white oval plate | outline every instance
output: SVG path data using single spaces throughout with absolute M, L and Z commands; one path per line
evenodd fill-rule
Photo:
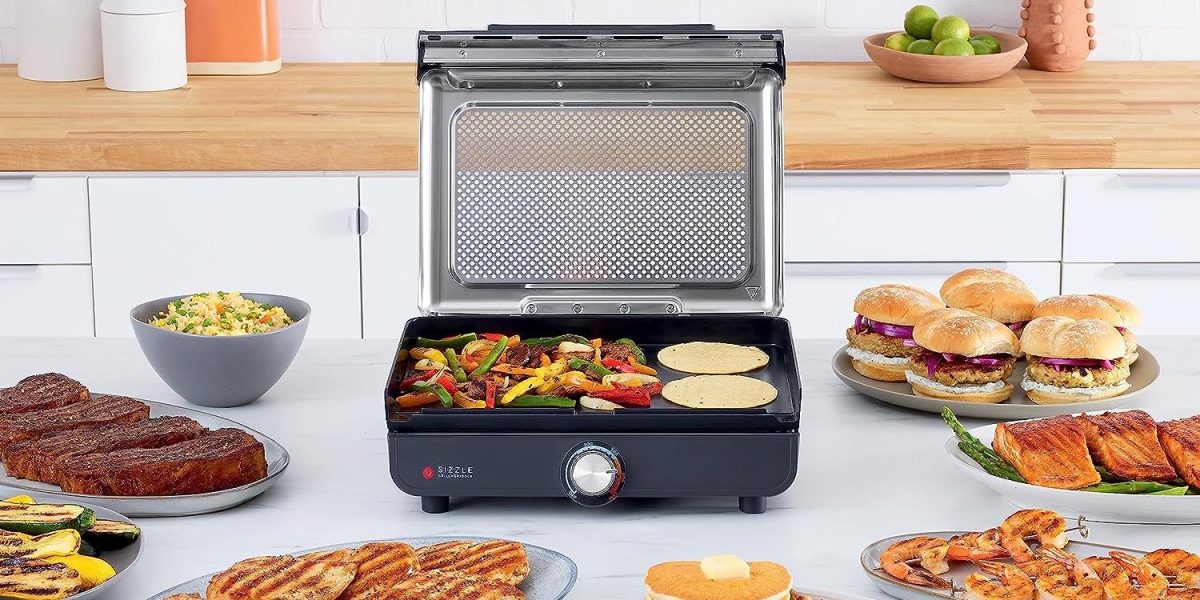
M 1021 508 L 1047 508 L 1065 515 L 1080 515 L 1091 521 L 1140 524 L 1200 524 L 1200 496 L 1166 496 L 1110 494 L 1042 487 L 1013 481 L 991 475 L 958 448 L 958 438 L 952 436 L 945 444 L 946 452 L 954 463 L 969 477 L 999 493 L 1005 500 Z M 986 425 L 968 431 L 990 448 L 993 439 L 995 425 Z
M 1014 385 L 1015 391 L 1008 401 L 996 404 L 978 403 L 928 398 L 916 395 L 907 382 L 883 382 L 869 379 L 854 370 L 844 345 L 834 356 L 832 365 L 835 375 L 844 383 L 858 392 L 886 403 L 915 410 L 940 414 L 943 406 L 949 406 L 957 416 L 998 420 L 1031 419 L 1083 412 L 1110 410 L 1131 404 L 1153 384 L 1160 374 L 1161 368 L 1155 356 L 1144 348 L 1139 348 L 1139 359 L 1131 366 L 1130 389 L 1123 395 L 1109 399 L 1062 405 L 1038 405 L 1028 399 L 1020 385 L 1025 373 L 1025 361 L 1020 361 L 1008 381 Z
M 571 559 L 560 553 L 537 546 L 524 544 L 530 562 L 530 574 L 520 587 L 524 591 L 527 600 L 560 600 L 566 597 L 574 586 L 578 573 L 577 566 Z M 210 573 L 164 591 L 146 600 L 163 600 L 171 595 L 192 593 L 204 595 L 209 582 L 217 573 Z M 452 536 L 435 536 L 431 537 L 406 538 L 381 541 L 393 541 L 405 543 L 416 548 L 449 541 L 459 541 L 476 542 L 488 541 L 495 538 Z M 298 551 L 294 553 L 296 555 L 347 548 L 356 548 L 371 542 L 370 540 Z
M 860 558 L 860 564 L 877 588 L 889 595 L 902 600 L 927 600 L 931 598 L 959 598 L 947 590 L 937 590 L 919 586 L 898 580 L 886 574 L 879 568 L 881 555 L 889 547 L 896 542 L 921 536 L 930 536 L 944 539 L 969 532 L 961 531 L 944 531 L 942 532 L 914 533 L 887 538 L 869 545 L 863 552 Z M 1146 552 L 1083 541 L 1070 540 L 1067 549 L 1081 556 L 1106 556 L 1110 550 L 1124 551 L 1135 556 L 1142 556 Z M 951 571 L 941 576 L 952 581 L 960 588 L 966 575 L 979 571 L 970 563 L 952 563 Z
M 139 399 L 150 406 L 150 417 L 171 416 L 182 416 L 191 418 L 209 429 L 228 428 L 241 429 L 254 436 L 264 445 L 268 471 L 266 478 L 240 487 L 210 493 L 174 496 L 106 496 L 65 493 L 56 485 L 9 477 L 0 463 L 0 488 L 8 488 L 46 498 L 48 502 L 85 504 L 89 506 L 101 506 L 130 516 L 145 517 L 188 516 L 215 512 L 234 507 L 250 500 L 272 487 L 291 461 L 289 454 L 279 443 L 259 432 L 231 420 L 212 414 L 175 405 Z

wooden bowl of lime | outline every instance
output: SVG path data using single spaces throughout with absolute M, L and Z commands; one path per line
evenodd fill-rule
M 864 47 L 871 60 L 884 71 L 896 77 L 916 81 L 934 83 L 964 83 L 984 81 L 1002 76 L 1012 70 L 1024 57 L 1027 47 L 1025 40 L 1013 34 L 971 28 L 966 20 L 957 16 L 940 17 L 931 7 L 919 5 L 907 12 L 905 19 L 905 30 L 872 35 L 864 39 Z

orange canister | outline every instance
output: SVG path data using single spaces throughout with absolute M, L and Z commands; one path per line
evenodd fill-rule
M 281 67 L 277 0 L 187 0 L 186 21 L 188 72 L 193 75 L 256 75 L 278 72 Z

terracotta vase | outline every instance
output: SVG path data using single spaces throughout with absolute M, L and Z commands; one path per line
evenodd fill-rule
M 1032 67 L 1039 70 L 1057 72 L 1075 71 L 1082 66 L 1096 46 L 1093 8 L 1095 0 L 1022 0 L 1022 25 L 1018 35 L 1025 38 L 1029 45 L 1026 57 Z

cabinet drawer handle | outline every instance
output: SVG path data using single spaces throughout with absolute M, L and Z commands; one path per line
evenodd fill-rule
M 0 281 L 7 280 L 29 280 L 35 277 L 40 267 L 36 266 L 0 266 Z
M 805 276 L 835 276 L 848 277 L 871 276 L 879 277 L 888 276 L 908 276 L 935 275 L 945 277 L 967 268 L 978 267 L 993 268 L 1008 271 L 1008 262 L 989 262 L 987 263 L 785 263 L 785 274 Z
M 1130 187 L 1141 188 L 1170 188 L 1191 187 L 1200 188 L 1200 174 L 1192 173 L 1119 173 L 1118 176 L 1122 183 Z
M 978 172 L 970 173 L 948 172 L 876 172 L 869 173 L 839 174 L 835 173 L 797 174 L 789 174 L 785 180 L 788 187 L 883 188 L 991 188 L 1008 186 L 1013 176 L 1007 172 Z
M 34 180 L 34 176 L 30 175 L 0 175 L 0 192 L 14 192 L 25 191 L 32 187 Z

